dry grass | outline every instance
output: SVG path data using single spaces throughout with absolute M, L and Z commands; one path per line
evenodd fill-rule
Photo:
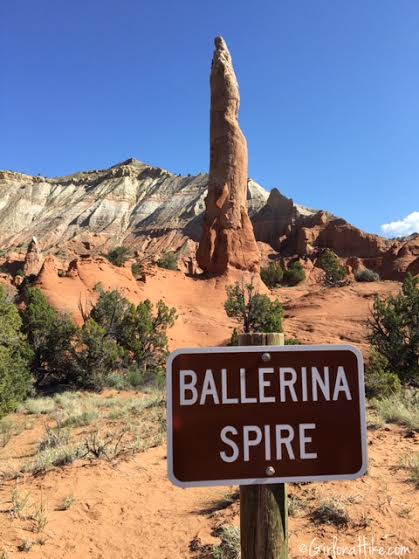
M 288 497 L 288 512 L 289 516 L 293 517 L 297 517 L 302 516 L 306 514 L 309 507 L 309 503 L 307 499 L 291 493 Z
M 37 533 L 42 533 L 48 524 L 48 520 L 43 502 L 41 501 L 40 506 L 36 509 L 31 518 L 33 522 L 33 531 Z
M 11 438 L 14 432 L 15 423 L 9 419 L 7 418 L 6 418 L 1 421 L 0 422 L 0 447 L 3 448 L 7 445 Z
M 41 452 L 47 449 L 50 449 L 60 447 L 67 445 L 70 441 L 71 434 L 69 429 L 65 429 L 58 426 L 55 430 L 47 425 L 45 428 L 45 434 L 39 443 L 38 447 Z
M 407 454 L 402 456 L 400 462 L 394 469 L 400 469 L 408 471 L 409 476 L 407 479 L 407 481 L 413 484 L 417 490 L 419 487 L 419 454 Z
M 226 525 L 221 527 L 216 531 L 216 535 L 221 539 L 221 544 L 212 547 L 212 555 L 213 559 L 240 559 L 240 531 L 238 527 Z
M 20 434 L 24 430 L 28 427 L 26 423 L 21 422 L 19 423 L 13 420 L 8 417 L 4 417 L 0 422 L 0 448 L 4 448 L 10 441 L 12 437 Z
M 310 516 L 313 521 L 318 524 L 324 524 L 333 525 L 339 528 L 346 528 L 349 524 L 350 518 L 345 505 L 342 501 L 337 498 L 334 498 L 323 501 L 311 511 Z
M 21 410 L 29 414 L 33 414 L 35 415 L 42 414 L 49 414 L 53 412 L 56 408 L 56 404 L 53 398 L 36 398 L 27 400 Z
M 66 392 L 50 397 L 32 399 L 27 401 L 21 411 L 34 415 L 44 416 L 45 427 L 42 438 L 32 443 L 33 453 L 31 457 L 22 459 L 9 459 L 14 467 L 6 468 L 7 461 L 3 462 L 3 467 L 0 472 L 0 479 L 14 479 L 24 474 L 41 475 L 54 468 L 68 465 L 79 459 L 97 460 L 102 459 L 113 461 L 122 456 L 144 451 L 159 445 L 164 441 L 166 429 L 165 418 L 165 400 L 161 391 L 154 391 L 141 398 L 114 395 L 104 398 L 96 394 L 77 392 Z M 18 425 L 6 417 L 0 424 L 0 443 L 3 439 L 5 447 L 14 433 L 18 433 Z M 20 432 L 24 429 L 22 421 L 19 425 Z
M 419 391 L 415 390 L 405 390 L 405 391 L 383 399 L 373 399 L 370 403 L 380 419 L 385 422 L 398 424 L 412 430 L 419 431 Z
M 84 441 L 81 452 L 83 458 L 104 459 L 111 461 L 119 457 L 130 453 L 134 453 L 138 450 L 139 446 L 138 438 L 133 430 L 129 426 L 123 428 L 118 431 L 114 431 L 103 433 L 96 431 L 90 434 Z
M 28 492 L 26 495 L 18 491 L 17 487 L 15 487 L 12 492 L 11 499 L 11 508 L 10 513 L 16 518 L 23 518 L 25 509 L 29 506 L 30 502 L 30 495 Z
M 61 504 L 57 509 L 57 510 L 61 511 L 65 511 L 70 509 L 76 502 L 76 497 L 72 494 L 71 494 L 66 497 L 63 500 Z
M 79 413 L 69 415 L 65 418 L 60 421 L 60 428 L 71 427 L 81 427 L 86 426 L 90 424 L 97 419 L 99 416 L 98 412 L 92 409 L 85 409 Z
M 44 450 L 37 453 L 32 461 L 29 462 L 22 467 L 22 472 L 37 475 L 43 474 L 55 467 L 62 467 L 70 464 L 81 456 L 81 446 L 76 444 L 67 444 L 69 445 L 60 446 L 53 448 L 47 448 Z

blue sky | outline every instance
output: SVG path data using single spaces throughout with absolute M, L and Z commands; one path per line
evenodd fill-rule
M 215 35 L 224 35 L 232 54 L 242 94 L 240 121 L 249 143 L 249 175 L 268 189 L 277 186 L 284 194 L 310 207 L 327 209 L 369 232 L 381 232 L 381 224 L 399 221 L 419 210 L 419 3 L 415 0 L 272 0 L 257 2 L 242 0 L 181 1 L 87 0 L 3 0 L 0 7 L 1 32 L 0 37 L 0 168 L 53 177 L 81 170 L 107 167 L 131 156 L 181 174 L 194 174 L 208 169 L 209 72 Z M 419 214 L 414 214 L 412 229 L 419 228 Z

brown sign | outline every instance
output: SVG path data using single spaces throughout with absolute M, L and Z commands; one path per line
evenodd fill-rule
M 168 457 L 169 477 L 177 486 L 234 485 L 345 479 L 353 479 L 364 474 L 367 464 L 365 410 L 362 354 L 351 346 L 248 346 L 221 348 L 183 349 L 171 354 L 167 367 L 168 433 Z

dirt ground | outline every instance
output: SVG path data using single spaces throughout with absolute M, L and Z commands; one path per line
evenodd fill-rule
M 115 462 L 82 460 L 39 476 L 26 475 L 20 478 L 3 482 L 0 491 L 0 550 L 8 551 L 6 557 L 27 557 L 33 559 L 117 559 L 172 559 L 205 557 L 199 550 L 220 540 L 213 535 L 219 525 L 239 525 L 239 503 L 235 501 L 223 509 L 225 495 L 232 495 L 237 488 L 208 488 L 178 489 L 167 480 L 165 444 Z M 369 430 L 369 476 L 353 481 L 289 485 L 290 516 L 289 520 L 290 558 L 297 559 L 310 557 L 321 546 L 333 546 L 333 542 L 349 548 L 362 542 L 386 548 L 405 546 L 410 549 L 409 559 L 418 557 L 418 490 L 408 481 L 408 474 L 403 467 L 403 460 L 418 449 L 418 437 L 411 438 L 403 428 L 392 426 Z M 310 516 L 312 510 L 331 499 L 346 509 L 349 519 L 346 527 L 313 523 Z M 5 454 L 22 456 L 36 433 L 43 420 L 36 417 L 33 428 L 19 435 L 11 446 L 7 445 L 2 454 L 0 465 L 6 464 Z M 29 496 L 28 503 L 17 517 L 13 512 L 13 491 L 24 499 Z M 45 528 L 37 533 L 35 517 L 42 505 L 47 521 Z M 63 511 L 63 503 L 70 495 L 74 504 Z M 318 552 L 318 556 L 333 557 L 332 552 L 325 554 Z M 19 551 L 23 546 L 31 547 L 26 553 Z

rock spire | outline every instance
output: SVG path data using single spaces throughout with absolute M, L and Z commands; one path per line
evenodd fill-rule
M 215 50 L 212 62 L 210 82 L 211 92 L 210 136 L 210 166 L 208 192 L 205 202 L 206 208 L 203 232 L 197 255 L 198 263 L 204 272 L 211 274 L 223 274 L 230 268 L 252 271 L 258 271 L 260 257 L 252 226 L 247 211 L 248 160 L 247 143 L 238 123 L 240 100 L 239 88 L 233 67 L 230 53 L 223 38 L 217 37 L 215 41 Z
M 23 272 L 25 276 L 37 276 L 41 269 L 44 261 L 44 257 L 39 249 L 38 243 L 36 237 L 32 237 L 32 239 L 28 246 L 23 266 Z

